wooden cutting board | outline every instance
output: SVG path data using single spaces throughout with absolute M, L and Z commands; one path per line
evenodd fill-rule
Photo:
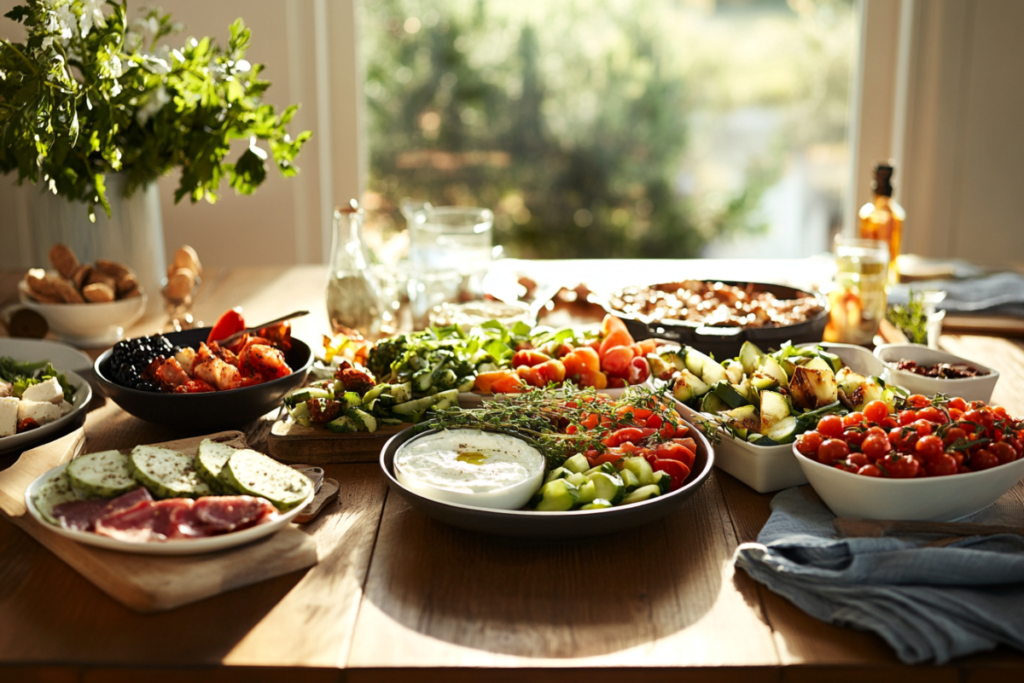
M 155 612 L 167 610 L 241 587 L 312 566 L 317 563 L 316 541 L 293 524 L 267 538 L 245 546 L 213 553 L 189 556 L 153 556 L 124 553 L 87 546 L 61 536 L 37 521 L 27 512 L 24 495 L 29 484 L 45 472 L 73 458 L 81 451 L 85 440 L 83 430 L 79 429 L 58 440 L 23 453 L 15 464 L 0 474 L 0 512 L 112 598 L 131 609 L 140 612 Z M 236 447 L 246 447 L 242 432 L 222 432 L 215 435 L 204 436 L 158 444 L 193 455 L 204 438 L 216 438 Z
M 269 455 L 282 462 L 289 463 L 306 463 L 312 465 L 363 462 L 377 462 L 384 446 L 392 436 L 412 425 L 408 424 L 383 426 L 374 433 L 358 432 L 346 434 L 334 434 L 323 428 L 305 427 L 287 418 L 275 421 L 268 436 L 267 449 Z

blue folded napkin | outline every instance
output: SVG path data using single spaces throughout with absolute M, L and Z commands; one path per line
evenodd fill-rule
M 938 304 L 936 308 L 953 313 L 985 313 L 993 315 L 1024 315 L 1024 275 L 1012 272 L 1001 272 L 989 275 L 956 280 L 930 280 L 892 286 L 889 295 L 889 304 L 906 304 L 909 300 L 910 291 L 947 291 L 946 299 Z
M 816 618 L 838 625 L 876 632 L 892 646 L 903 663 L 935 662 L 942 665 L 954 657 L 992 649 L 1002 643 L 1024 651 L 1024 538 L 1010 535 L 966 538 L 944 547 L 921 547 L 935 536 L 837 539 L 832 524 L 834 516 L 822 502 L 812 501 L 797 487 L 776 494 L 771 504 L 773 513 L 755 542 L 739 546 L 734 561 L 748 574 Z M 1007 511 L 994 506 L 962 521 L 1021 525 L 1021 512 L 1016 508 L 1007 519 Z

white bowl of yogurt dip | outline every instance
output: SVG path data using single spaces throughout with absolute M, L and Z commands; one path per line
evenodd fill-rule
M 425 433 L 402 444 L 393 458 L 396 479 L 406 488 L 422 496 L 445 503 L 490 509 L 515 510 L 525 506 L 543 483 L 546 459 L 537 449 L 520 439 L 508 435 L 477 430 L 459 429 Z

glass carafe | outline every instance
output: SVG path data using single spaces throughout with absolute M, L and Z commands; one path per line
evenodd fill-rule
M 382 323 L 386 312 L 379 284 L 372 268 L 362 231 L 363 213 L 354 199 L 349 205 L 337 208 L 334 213 L 334 228 L 326 289 L 326 302 L 329 319 L 335 334 L 356 331 L 369 339 L 375 339 L 380 335 Z

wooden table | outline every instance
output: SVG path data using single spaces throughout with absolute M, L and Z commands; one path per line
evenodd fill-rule
M 312 569 L 239 590 L 167 613 L 142 616 L 120 607 L 13 525 L 0 520 L 0 681 L 191 681 L 429 681 L 515 681 L 519 680 L 654 681 L 965 681 L 1024 680 L 1024 656 L 1004 650 L 959 660 L 945 667 L 902 667 L 887 646 L 876 636 L 820 623 L 734 569 L 730 558 L 739 543 L 754 540 L 769 514 L 770 495 L 760 495 L 718 470 L 680 512 L 657 524 L 604 538 L 566 543 L 533 543 L 482 536 L 443 526 L 413 511 L 400 497 L 390 495 L 375 462 L 327 466 L 326 470 L 342 484 L 340 503 L 309 525 L 319 545 L 320 563 Z M 304 305 L 317 314 L 296 324 L 296 335 L 315 342 L 326 326 L 321 297 L 325 271 L 319 267 L 231 269 L 207 273 L 195 312 L 207 322 L 230 306 L 243 305 L 248 320 L 257 322 Z M 993 400 L 1024 414 L 1024 345 L 997 338 L 945 336 L 944 347 L 997 366 L 1003 374 Z M 85 422 L 90 450 L 166 440 L 190 434 L 142 423 L 101 398 L 95 398 Z M 643 262 L 644 276 L 748 278 L 770 275 L 764 262 L 654 262 Z M 591 263 L 533 263 L 533 271 L 571 284 L 586 278 Z M 641 264 L 600 262 L 607 287 L 636 273 Z M 0 272 L 0 301 L 13 293 L 19 275 Z M 266 437 L 267 422 L 242 426 L 257 447 Z M 811 280 L 814 274 L 776 264 L 771 270 Z M 131 333 L 153 332 L 157 326 L 151 320 Z M 1024 486 L 1009 493 L 1024 503 Z M 14 460 L 0 456 L 0 468 Z

